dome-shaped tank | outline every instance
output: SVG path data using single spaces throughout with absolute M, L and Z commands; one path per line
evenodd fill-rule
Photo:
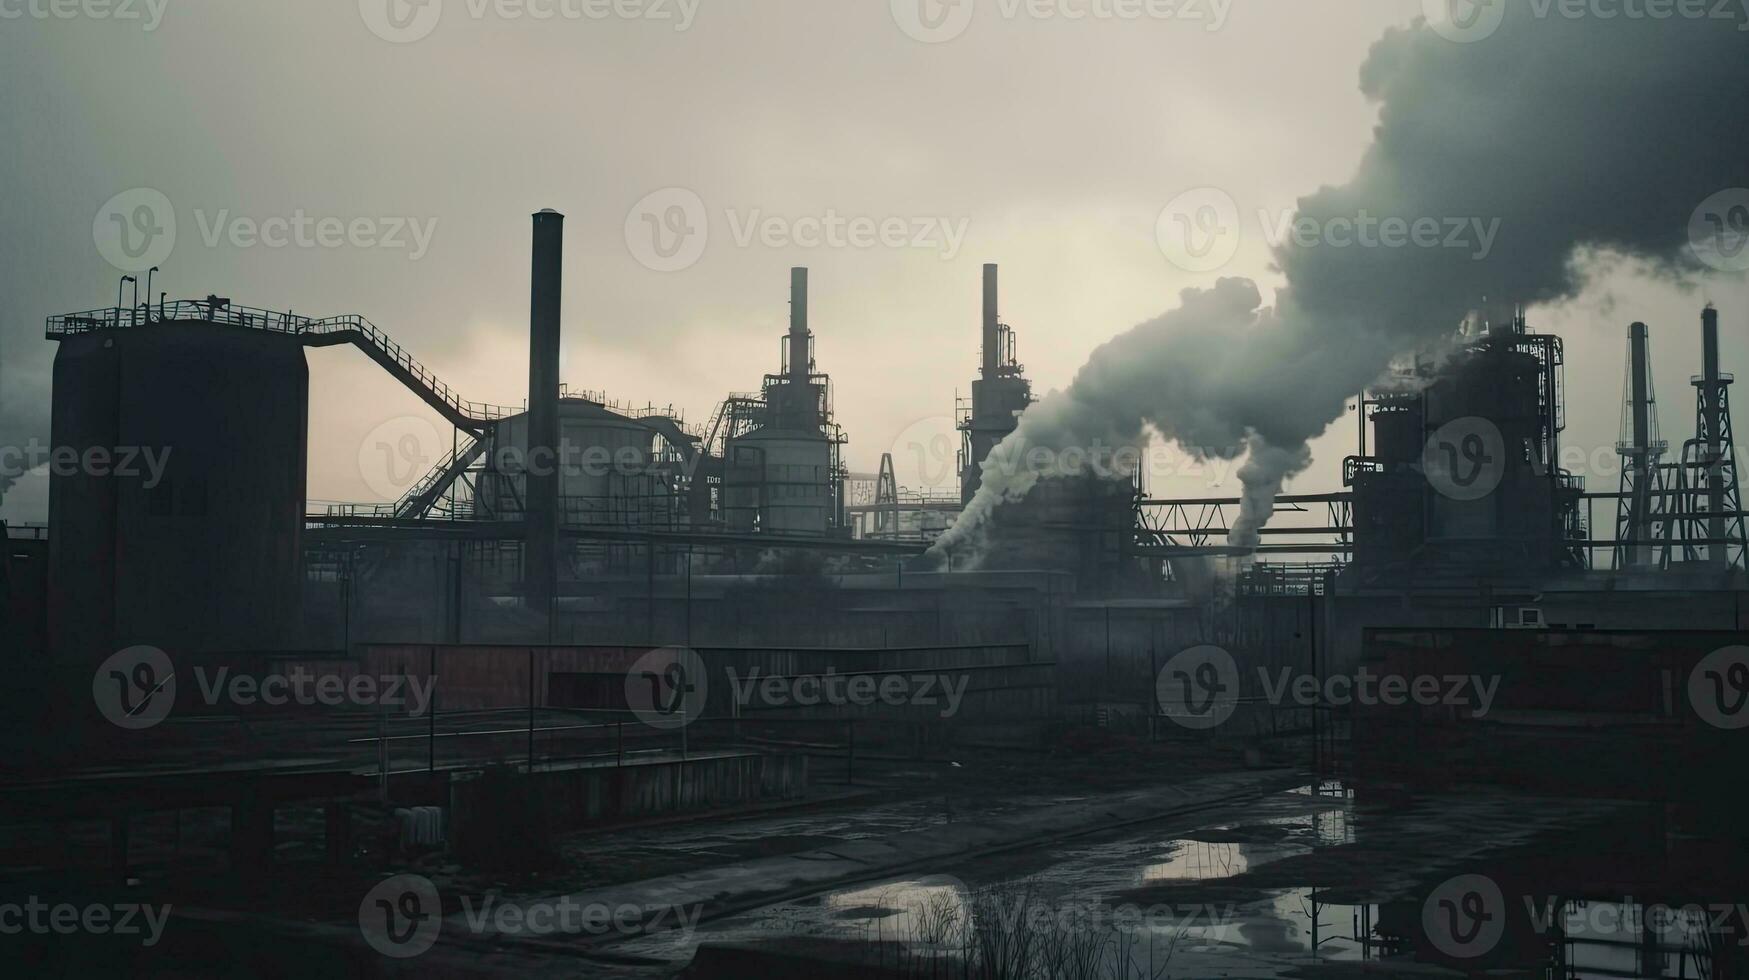
M 50 645 L 63 664 L 99 660 L 125 645 L 149 644 L 171 653 L 291 649 L 301 646 L 302 531 L 306 488 L 308 373 L 302 347 L 294 337 L 181 320 L 63 337 L 54 368 L 52 440 L 59 451 L 80 464 L 54 466 L 50 477 Z

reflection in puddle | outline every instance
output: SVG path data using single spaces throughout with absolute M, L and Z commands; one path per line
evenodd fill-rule
M 1249 845 L 1226 843 L 1211 843 L 1188 840 L 1174 840 L 1165 845 L 1173 852 L 1165 862 L 1146 865 L 1141 870 L 1141 880 L 1143 884 L 1170 881 L 1207 881 L 1233 877 L 1250 869 L 1252 863 Z
M 1714 957 L 1713 945 L 1721 939 L 1709 933 L 1711 914 L 1699 906 L 1677 909 L 1633 903 L 1568 901 L 1553 924 L 1565 937 L 1566 977 L 1585 980 L 1627 976 L 1650 978 L 1695 978 L 1720 976 Z
M 954 947 L 972 914 L 969 894 L 965 886 L 956 879 L 942 875 L 919 879 L 893 882 L 827 895 L 823 907 L 829 917 L 857 931 L 859 938 L 875 942 L 897 942 L 913 947 L 914 952 L 934 954 Z

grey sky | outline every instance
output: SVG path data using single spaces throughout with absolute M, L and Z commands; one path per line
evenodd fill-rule
M 685 32 L 672 20 L 527 17 L 449 0 L 429 37 L 394 44 L 373 33 L 355 0 L 317 3 L 168 0 L 159 25 L 97 17 L 0 19 L 0 77 L 9 192 L 0 202 L 6 288 L 0 291 L 0 442 L 47 436 L 47 314 L 111 304 L 118 275 L 93 244 L 93 217 L 114 194 L 141 186 L 160 190 L 175 206 L 178 239 L 158 282 L 176 298 L 218 292 L 253 306 L 369 316 L 468 398 L 517 404 L 524 395 L 529 212 L 548 206 L 568 213 L 565 380 L 628 401 L 677 404 L 701 424 L 727 392 L 749 390 L 777 363 L 790 265 L 811 266 L 819 364 L 833 375 L 853 468 L 872 470 L 882 451 L 897 451 L 902 484 L 924 483 L 910 445 L 943 427 L 976 368 L 979 264 L 1004 265 L 1004 317 L 1020 331 L 1022 358 L 1041 391 L 1065 384 L 1098 344 L 1175 304 L 1179 290 L 1233 274 L 1278 284 L 1257 218 L 1353 174 L 1376 117 L 1357 86 L 1360 63 L 1383 32 L 1421 14 L 1421 0 L 1235 0 L 1217 31 L 1210 2 L 1199 20 L 1004 17 L 1002 0 L 980 0 L 963 35 L 934 45 L 907 36 L 886 0 L 706 0 Z M 1749 369 L 1749 287 L 1724 273 L 1689 291 L 1620 269 L 1576 302 L 1532 317 L 1568 338 L 1569 443 L 1593 450 L 1616 442 L 1625 325 L 1651 322 L 1666 434 L 1674 441 L 1690 427 L 1700 303 L 1711 297 L 1724 309 L 1726 368 Z M 425 411 L 355 351 L 312 353 L 311 497 L 326 500 L 373 500 L 355 460 L 367 433 L 387 420 Z M 734 224 L 757 214 L 790 220 L 825 215 L 966 222 L 961 250 L 737 245 Z M 1238 203 L 1246 237 L 1235 259 L 1218 271 L 1190 274 L 1167 261 L 1154 226 L 1168 200 L 1200 186 L 1219 186 Z M 410 219 L 431 230 L 430 248 L 237 246 L 231 225 L 211 247 L 204 238 L 219 217 L 259 222 L 300 212 L 312 218 Z M 695 265 L 671 274 L 647 270 L 627 246 L 626 215 L 645 195 L 672 186 L 695 191 L 709 212 L 710 242 Z M 1348 425 L 1317 442 L 1303 489 L 1330 488 L 1354 436 Z M 26 479 L 7 499 L 0 516 L 39 521 L 47 507 L 41 479 Z M 1204 492 L 1206 479 L 1157 484 L 1160 492 Z M 28 10 L 27 0 L 0 0 L 0 10 Z

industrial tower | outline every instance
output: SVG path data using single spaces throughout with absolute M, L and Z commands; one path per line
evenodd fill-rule
M 1721 568 L 1742 568 L 1749 548 L 1735 462 L 1734 439 L 1728 392 L 1735 378 L 1720 371 L 1718 312 L 1710 304 L 1702 314 L 1703 373 L 1690 379 L 1697 391 L 1696 437 L 1684 444 L 1680 460 L 1674 464 L 1675 482 L 1665 558 L 1668 564 L 1701 562 Z
M 1017 427 L 1019 415 L 1032 403 L 1031 385 L 1017 359 L 1017 346 L 1013 330 L 1000 320 L 998 266 L 987 263 L 983 268 L 982 366 L 979 379 L 974 381 L 970 413 L 961 410 L 957 425 L 963 434 L 960 461 L 962 503 L 969 504 L 981 486 L 982 466 L 992 450 Z
M 1655 392 L 1650 363 L 1648 326 L 1641 321 L 1630 325 L 1621 435 L 1616 448 L 1622 460 L 1614 568 L 1647 567 L 1658 563 L 1657 543 L 1665 531 L 1668 496 L 1662 461 L 1669 444 L 1659 438 Z

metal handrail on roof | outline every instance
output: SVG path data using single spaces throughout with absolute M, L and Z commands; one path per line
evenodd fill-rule
M 207 300 L 185 300 L 151 306 L 113 307 L 48 317 L 45 336 L 54 339 L 101 330 L 138 328 L 171 321 L 199 321 L 298 337 L 310 346 L 321 346 L 321 341 L 350 341 L 378 359 L 385 360 L 406 376 L 401 380 L 431 401 L 449 409 L 442 413 L 460 427 L 478 430 L 519 410 L 464 399 L 372 322 L 356 314 L 317 318 L 244 306 L 210 296 Z

